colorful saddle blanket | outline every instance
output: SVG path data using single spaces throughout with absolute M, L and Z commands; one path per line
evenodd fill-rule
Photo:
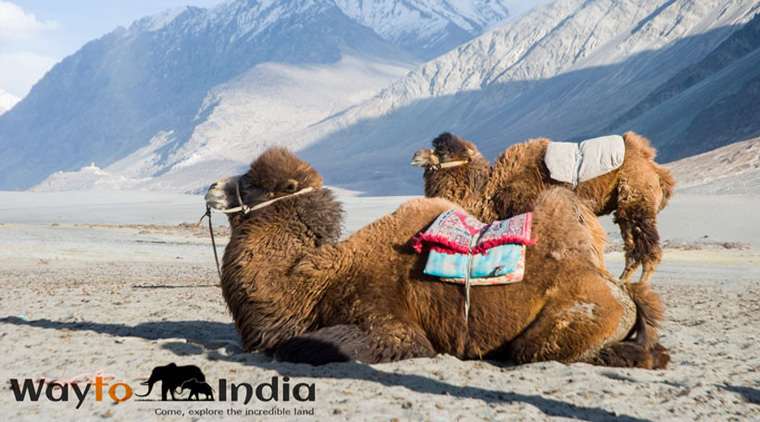
M 470 284 L 475 285 L 488 285 L 513 283 L 523 279 L 525 264 L 525 245 L 511 244 L 498 246 L 487 250 L 485 254 L 466 255 L 462 254 L 448 254 L 431 250 L 423 273 L 440 277 L 446 281 L 465 284 L 468 265 L 470 269 Z M 468 263 L 469 258 L 473 260 Z
M 545 153 L 544 161 L 550 173 L 550 177 L 555 180 L 573 184 L 573 186 L 590 179 L 603 175 L 620 167 L 624 161 L 625 147 L 623 137 L 618 135 L 612 135 L 585 140 L 579 144 L 569 142 L 550 142 Z
M 418 253 L 430 252 L 424 273 L 440 277 L 447 281 L 462 283 L 469 277 L 471 284 L 503 284 L 521 280 L 524 272 L 525 247 L 533 244 L 537 240 L 530 238 L 532 213 L 521 214 L 506 220 L 496 221 L 490 224 L 484 224 L 461 210 L 449 210 L 440 215 L 428 229 L 414 238 L 412 245 Z

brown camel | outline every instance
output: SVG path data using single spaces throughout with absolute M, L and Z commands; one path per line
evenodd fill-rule
M 426 149 L 418 151 L 412 159 L 412 165 L 423 167 L 425 184 L 425 196 L 430 198 L 439 197 L 461 205 L 467 212 L 478 217 L 482 217 L 479 213 L 483 199 L 483 192 L 490 179 L 492 166 L 488 160 L 483 157 L 474 144 L 449 134 L 445 133 L 432 141 L 434 149 Z
M 423 167 L 425 171 L 425 196 L 440 196 L 460 204 L 469 212 L 485 222 L 506 218 L 532 210 L 540 193 L 557 186 L 561 186 L 572 189 L 572 185 L 551 179 L 543 158 L 550 140 L 542 138 L 511 146 L 498 156 L 485 186 L 481 182 L 473 183 L 471 173 L 485 174 L 485 161 L 472 143 L 444 132 L 433 141 L 434 150 L 419 150 L 413 158 L 412 165 Z M 618 169 L 578 184 L 574 191 L 598 215 L 614 214 L 615 222 L 619 225 L 624 242 L 626 263 L 621 279 L 627 283 L 639 266 L 644 265 L 640 282 L 648 284 L 662 256 L 656 222 L 658 212 L 664 208 L 673 194 L 675 182 L 668 170 L 661 167 L 653 161 L 656 152 L 647 139 L 631 131 L 623 135 L 625 147 L 624 162 Z M 450 162 L 458 164 L 445 167 Z
M 353 360 L 375 363 L 447 353 L 462 359 L 490 358 L 521 363 L 551 360 L 649 368 L 665 367 L 670 358 L 662 347 L 652 350 L 630 341 L 623 341 L 633 329 L 637 308 L 653 312 L 653 319 L 662 316 L 658 297 L 650 291 L 630 291 L 635 299 L 647 303 L 637 307 L 621 285 L 606 271 L 595 252 L 593 231 L 602 231 L 595 217 L 565 189 L 549 190 L 537 199 L 533 220 L 533 234 L 540 239 L 527 249 L 525 278 L 519 283 L 472 288 L 469 318 L 464 318 L 464 288 L 423 274 L 426 257 L 414 252 L 410 239 L 431 224 L 440 213 L 458 206 L 442 199 L 416 198 L 338 243 L 343 209 L 314 169 L 283 148 L 271 148 L 254 161 L 247 173 L 212 184 L 205 198 L 211 207 L 237 211 L 230 213 L 231 236 L 223 258 L 222 291 L 246 351 L 272 351 L 278 360 L 315 364 Z M 243 205 L 255 208 L 246 213 L 238 208 Z

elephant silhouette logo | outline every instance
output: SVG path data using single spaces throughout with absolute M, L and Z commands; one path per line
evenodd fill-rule
M 207 400 L 209 395 L 213 398 L 211 387 L 205 381 L 205 377 L 199 367 L 193 365 L 183 366 L 177 366 L 174 362 L 168 365 L 155 367 L 152 371 L 150 378 L 141 385 L 148 385 L 148 390 L 144 395 L 134 394 L 139 397 L 145 397 L 149 395 L 157 382 L 161 381 L 161 401 L 168 401 L 168 395 L 170 395 L 172 400 L 176 400 L 175 393 L 181 394 L 186 388 L 191 391 L 191 397 L 194 393 L 197 401 L 199 393 L 206 394 Z M 178 393 L 177 389 L 182 389 Z
M 186 381 L 182 384 L 180 393 L 182 394 L 187 388 L 190 392 L 187 400 L 200 400 L 199 394 L 203 394 L 205 396 L 205 400 L 213 400 L 213 389 L 208 383 L 196 380 L 195 378 L 190 380 Z

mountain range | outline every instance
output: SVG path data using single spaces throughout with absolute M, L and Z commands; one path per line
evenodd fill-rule
M 251 154 L 271 144 L 273 137 L 305 127 L 373 95 L 418 64 L 421 59 L 413 53 L 453 48 L 467 32 L 470 38 L 486 27 L 504 19 L 508 12 L 498 1 L 486 1 L 483 15 L 474 14 L 467 2 L 438 1 L 423 10 L 410 1 L 388 2 L 371 10 L 362 10 L 363 0 L 339 2 L 348 10 L 356 10 L 387 36 L 390 41 L 346 14 L 333 0 L 235 0 L 209 10 L 186 7 L 136 21 L 128 28 L 120 28 L 90 43 L 55 66 L 17 106 L 0 118 L 0 152 L 6 158 L 0 165 L 0 189 L 25 189 L 57 170 L 70 171 L 95 161 L 102 168 L 119 163 L 113 171 L 134 181 L 162 175 L 172 167 L 205 160 L 224 166 L 228 158 Z M 399 11 L 423 18 L 398 22 L 401 30 L 393 32 L 393 19 L 371 19 L 373 14 L 391 17 Z M 413 52 L 402 47 L 414 43 L 416 36 L 423 40 Z
M 427 147 L 437 134 L 447 130 L 475 143 L 486 157 L 493 159 L 508 146 L 537 136 L 559 141 L 576 141 L 600 135 L 634 130 L 648 137 L 660 152 L 658 162 L 668 162 L 751 137 L 760 129 L 755 93 L 750 88 L 760 72 L 757 61 L 760 39 L 752 35 L 760 4 L 755 1 L 718 0 L 714 1 L 560 0 L 535 10 L 424 64 L 371 99 L 344 112 L 302 135 L 319 139 L 302 152 L 333 183 L 351 189 L 370 189 L 373 194 L 420 193 L 421 179 L 418 169 L 402 169 L 416 149 Z M 665 102 L 647 101 L 648 96 L 659 89 L 672 94 Z M 744 110 L 745 116 L 729 119 L 716 116 L 721 110 L 731 114 L 728 107 Z M 681 71 L 704 76 L 685 80 L 677 90 L 672 88 Z M 719 69 L 704 72 L 715 56 L 721 57 Z M 745 40 L 746 48 L 732 48 L 734 38 Z
M 374 194 L 415 194 L 421 192 L 421 173 L 408 165 L 412 153 L 446 130 L 473 141 L 491 159 L 509 145 L 539 136 L 568 141 L 634 129 L 650 138 L 660 152 L 659 162 L 675 160 L 760 135 L 757 92 L 760 87 L 760 3 L 748 0 L 557 0 L 504 23 L 508 9 L 502 1 L 340 0 L 236 0 L 211 9 L 184 8 L 135 22 L 92 42 L 54 67 L 15 108 L 0 117 L 0 153 L 9 158 L 0 164 L 0 189 L 145 189 L 197 193 L 216 178 L 239 171 L 268 145 L 286 145 L 314 164 L 330 184 Z

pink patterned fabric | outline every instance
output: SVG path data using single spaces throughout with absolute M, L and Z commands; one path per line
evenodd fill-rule
M 517 244 L 529 246 L 535 243 L 537 239 L 530 239 L 531 232 L 532 213 L 521 214 L 506 220 L 496 221 L 490 224 L 484 224 L 461 210 L 450 210 L 441 214 L 425 232 L 421 233 L 413 239 L 412 246 L 419 253 L 430 250 L 450 254 L 482 254 L 490 248 L 507 244 Z

